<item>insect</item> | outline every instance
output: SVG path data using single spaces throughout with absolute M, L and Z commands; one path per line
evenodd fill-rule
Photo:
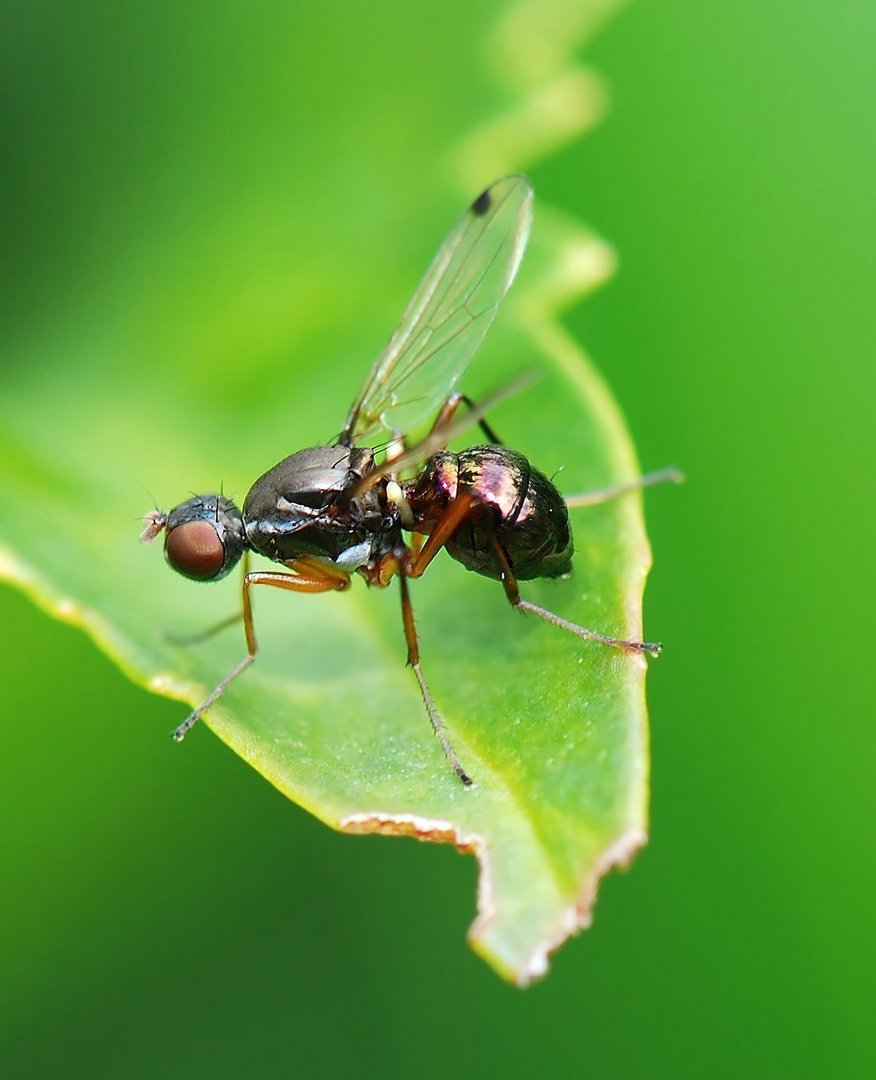
M 442 548 L 469 570 L 501 582 L 511 605 L 581 637 L 612 647 L 657 655 L 658 644 L 619 639 L 589 630 L 521 598 L 518 581 L 569 574 L 574 551 L 567 506 L 600 501 L 673 476 L 670 470 L 566 501 L 552 482 L 523 456 L 500 443 L 480 408 L 455 389 L 458 380 L 479 348 L 519 268 L 530 230 L 534 192 L 525 176 L 508 176 L 493 183 L 472 202 L 445 238 L 389 342 L 372 367 L 338 434 L 331 442 L 295 452 L 256 479 L 240 509 L 221 493 L 192 497 L 165 514 L 156 509 L 145 516 L 144 544 L 163 532 L 165 556 L 173 570 L 196 581 L 219 581 L 243 559 L 242 612 L 247 654 L 172 734 L 179 741 L 255 659 L 258 651 L 250 593 L 255 586 L 268 586 L 302 594 L 346 590 L 357 573 L 371 586 L 383 587 L 398 578 L 408 661 L 417 680 L 431 725 L 455 774 L 466 787 L 473 782 L 454 749 L 423 673 L 408 581 L 422 575 Z M 487 441 L 456 454 L 447 449 L 449 442 L 477 422 Z M 286 569 L 249 571 L 249 552 L 261 554 Z M 431 420 L 429 434 L 411 446 L 407 433 Z M 389 436 L 388 450 L 374 449 Z

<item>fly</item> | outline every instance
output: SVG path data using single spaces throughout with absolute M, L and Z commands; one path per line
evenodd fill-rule
M 679 476 L 671 469 L 629 483 L 565 499 L 551 481 L 524 457 L 501 443 L 479 409 L 455 387 L 477 351 L 517 273 L 531 229 L 533 191 L 527 178 L 512 175 L 496 181 L 473 201 L 447 235 L 384 351 L 377 358 L 334 441 L 293 453 L 254 481 L 241 509 L 222 494 L 197 495 L 165 514 L 155 509 L 146 516 L 141 541 L 148 542 L 164 531 L 165 558 L 175 571 L 196 581 L 220 581 L 243 559 L 242 604 L 242 617 L 248 653 L 172 734 L 179 741 L 255 659 L 258 649 L 252 616 L 251 589 L 265 585 L 301 594 L 347 590 L 355 573 L 371 586 L 383 587 L 398 578 L 408 662 L 415 674 L 434 733 L 459 780 L 468 787 L 473 781 L 455 751 L 423 673 L 408 582 L 422 575 L 442 548 L 468 569 L 501 582 L 510 605 L 585 639 L 620 649 L 658 655 L 659 644 L 619 639 L 576 625 L 520 596 L 519 581 L 567 575 L 572 569 L 573 544 L 567 508 L 603 501 L 624 492 Z M 477 421 L 486 442 L 458 453 L 446 449 L 451 440 Z M 250 551 L 283 566 L 284 570 L 249 570 Z M 412 445 L 407 433 L 431 419 L 427 437 Z M 388 436 L 392 441 L 380 460 L 374 447 Z M 455 416 L 462 405 L 470 411 L 462 418 Z

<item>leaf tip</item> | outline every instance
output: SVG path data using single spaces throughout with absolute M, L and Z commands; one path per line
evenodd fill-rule
M 556 936 L 542 942 L 531 952 L 518 970 L 513 973 L 513 981 L 519 988 L 525 988 L 548 973 L 550 956 L 561 947 L 567 939 L 590 927 L 593 920 L 593 912 L 601 879 L 613 868 L 626 869 L 640 849 L 646 845 L 648 837 L 645 830 L 637 825 L 628 829 L 616 840 L 606 848 L 595 862 L 593 869 L 585 878 L 577 902 L 564 912 L 559 932 Z

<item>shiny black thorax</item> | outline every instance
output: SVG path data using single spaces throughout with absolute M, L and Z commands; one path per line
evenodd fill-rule
M 468 569 L 488 577 L 501 579 L 502 568 L 493 543 L 494 536 L 507 553 L 516 578 L 526 580 L 541 577 L 554 577 L 569 573 L 574 549 L 565 501 L 549 478 L 532 466 L 526 457 L 501 445 L 481 445 L 456 454 L 445 450 L 429 459 L 420 475 L 405 487 L 405 493 L 416 522 L 415 531 L 430 533 L 441 513 L 453 500 L 466 493 L 474 496 L 473 508 L 446 545 L 449 554 Z
M 286 563 L 303 555 L 320 556 L 353 570 L 379 556 L 386 547 L 386 535 L 397 523 L 397 518 L 387 511 L 381 486 L 375 486 L 359 498 L 349 499 L 349 494 L 355 486 L 373 467 L 374 457 L 372 450 L 339 445 L 307 448 L 289 456 L 262 475 L 252 486 L 244 502 L 243 517 L 248 541 L 253 550 L 277 562 Z

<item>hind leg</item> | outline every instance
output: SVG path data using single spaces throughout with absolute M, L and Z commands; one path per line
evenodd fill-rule
M 602 634 L 571 622 L 548 610 L 521 598 L 518 584 L 509 556 L 498 536 L 494 533 L 491 540 L 496 557 L 502 568 L 502 581 L 509 603 L 518 610 L 535 615 L 566 631 L 585 639 L 595 641 L 604 645 L 631 651 L 643 652 L 653 656 L 659 655 L 662 648 L 660 644 L 621 639 Z

